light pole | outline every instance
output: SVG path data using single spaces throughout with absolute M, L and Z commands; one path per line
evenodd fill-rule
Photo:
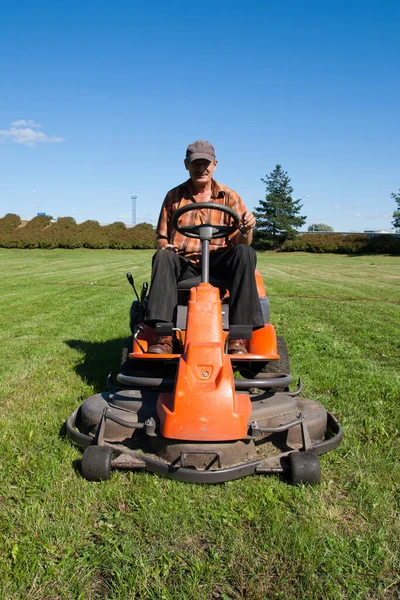
M 132 226 L 133 228 L 136 224 L 136 203 L 137 197 L 136 195 L 132 195 L 131 197 L 132 203 Z
M 314 202 L 312 198 L 312 232 L 314 232 Z M 310 196 L 308 195 L 306 195 L 306 198 L 310 198 Z

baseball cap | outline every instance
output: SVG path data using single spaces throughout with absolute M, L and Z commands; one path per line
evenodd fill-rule
M 210 161 L 215 161 L 215 152 L 214 148 L 210 142 L 202 140 L 198 140 L 191 144 L 187 147 L 186 156 L 186 160 L 189 162 L 199 159 L 204 159 Z

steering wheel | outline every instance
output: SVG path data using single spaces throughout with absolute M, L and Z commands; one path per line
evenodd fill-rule
M 180 208 L 173 214 L 172 222 L 175 229 L 180 233 L 191 238 L 200 238 L 200 229 L 205 227 L 212 227 L 212 239 L 217 239 L 229 235 L 238 229 L 240 225 L 240 216 L 231 207 L 214 203 L 206 202 L 200 202 L 187 205 Z M 206 224 L 181 226 L 178 222 L 179 218 L 186 213 L 195 210 L 200 210 L 203 209 L 211 209 L 226 213 L 233 219 L 233 225 L 216 225 Z

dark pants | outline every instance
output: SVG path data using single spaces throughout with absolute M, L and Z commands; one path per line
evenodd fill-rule
M 232 246 L 227 251 L 210 253 L 210 275 L 229 282 L 229 312 L 231 325 L 250 325 L 254 329 L 263 327 L 264 322 L 257 290 L 254 273 L 256 265 L 256 253 L 251 246 L 243 245 Z M 147 320 L 150 324 L 158 322 L 172 322 L 174 313 L 178 302 L 177 282 L 200 274 L 201 269 L 194 266 L 187 258 L 180 256 L 169 250 L 158 250 L 153 257 L 151 285 L 148 302 Z

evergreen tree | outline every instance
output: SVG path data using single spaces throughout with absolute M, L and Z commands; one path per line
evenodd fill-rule
M 394 211 L 393 216 L 394 219 L 392 223 L 395 228 L 400 228 L 400 188 L 398 194 L 392 193 L 391 196 L 396 202 L 397 204 L 397 209 Z
M 292 195 L 293 191 L 287 172 L 283 170 L 281 165 L 277 164 L 275 168 L 265 179 L 261 179 L 266 186 L 266 195 L 265 200 L 260 200 L 259 205 L 254 212 L 256 219 L 256 233 L 258 238 L 263 237 L 274 240 L 278 239 L 282 240 L 295 237 L 297 233 L 296 229 L 304 224 L 306 220 L 306 216 L 299 215 L 302 206 L 299 199 L 293 199 Z

